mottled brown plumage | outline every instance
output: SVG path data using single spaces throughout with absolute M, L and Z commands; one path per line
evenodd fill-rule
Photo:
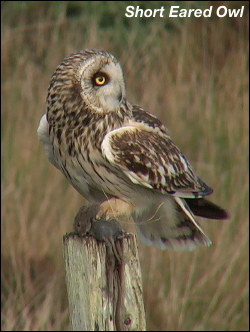
M 222 219 L 227 217 L 226 212 L 203 198 L 213 191 L 195 173 L 191 165 L 170 138 L 164 125 L 155 117 L 141 108 L 128 102 L 125 96 L 125 86 L 121 68 L 117 60 L 110 53 L 94 50 L 85 50 L 66 57 L 56 70 L 51 79 L 47 100 L 47 113 L 42 117 L 38 130 L 38 134 L 50 162 L 64 174 L 77 191 L 92 203 L 100 204 L 108 199 L 118 198 L 128 203 L 132 208 L 128 210 L 135 220 L 139 236 L 144 242 L 155 245 L 161 248 L 184 249 L 191 249 L 200 244 L 210 245 L 210 241 L 194 218 L 192 211 L 197 214 L 205 217 Z

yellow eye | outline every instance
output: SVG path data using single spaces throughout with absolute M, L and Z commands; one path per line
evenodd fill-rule
M 93 81 L 94 84 L 98 86 L 101 86 L 107 83 L 108 81 L 108 80 L 107 76 L 101 73 L 99 73 L 95 75 Z
M 103 85 L 104 84 L 106 80 L 104 76 L 99 76 L 95 78 L 95 83 L 98 85 Z

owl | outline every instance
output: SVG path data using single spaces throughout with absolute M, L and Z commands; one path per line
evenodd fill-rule
M 89 202 L 89 206 L 101 206 L 115 199 L 127 203 L 126 213 L 133 218 L 139 238 L 146 244 L 161 248 L 190 250 L 200 245 L 208 246 L 212 243 L 195 218 L 197 216 L 213 219 L 227 219 L 227 212 L 204 197 L 213 191 L 202 179 L 198 177 L 190 163 L 171 139 L 166 128 L 155 116 L 127 100 L 123 74 L 120 64 L 112 54 L 104 51 L 88 49 L 73 54 L 65 58 L 57 68 L 52 76 L 48 89 L 46 114 L 42 116 L 38 129 L 38 135 L 49 161 L 60 170 L 76 190 Z

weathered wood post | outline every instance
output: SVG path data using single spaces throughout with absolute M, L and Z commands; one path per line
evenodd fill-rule
M 146 331 L 144 307 L 142 293 L 142 283 L 140 266 L 135 236 L 131 234 L 127 234 L 121 238 L 108 243 L 97 241 L 94 237 L 90 236 L 80 237 L 74 234 L 64 235 L 63 241 L 65 266 L 70 318 L 73 331 Z

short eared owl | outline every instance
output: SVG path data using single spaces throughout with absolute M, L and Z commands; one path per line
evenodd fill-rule
M 208 201 L 204 196 L 211 194 L 212 190 L 196 175 L 191 165 L 171 139 L 164 125 L 154 116 L 126 100 L 123 74 L 119 63 L 113 55 L 107 52 L 95 50 L 84 50 L 66 57 L 54 72 L 50 82 L 47 99 L 47 113 L 42 117 L 38 130 L 38 135 L 49 161 L 63 173 L 76 190 L 91 203 L 103 204 L 108 199 L 118 198 L 130 205 L 129 213 L 134 219 L 139 237 L 143 242 L 165 249 L 192 249 L 199 245 L 210 245 L 211 242 L 195 219 L 194 215 L 215 219 L 227 219 L 227 213 L 215 204 Z

